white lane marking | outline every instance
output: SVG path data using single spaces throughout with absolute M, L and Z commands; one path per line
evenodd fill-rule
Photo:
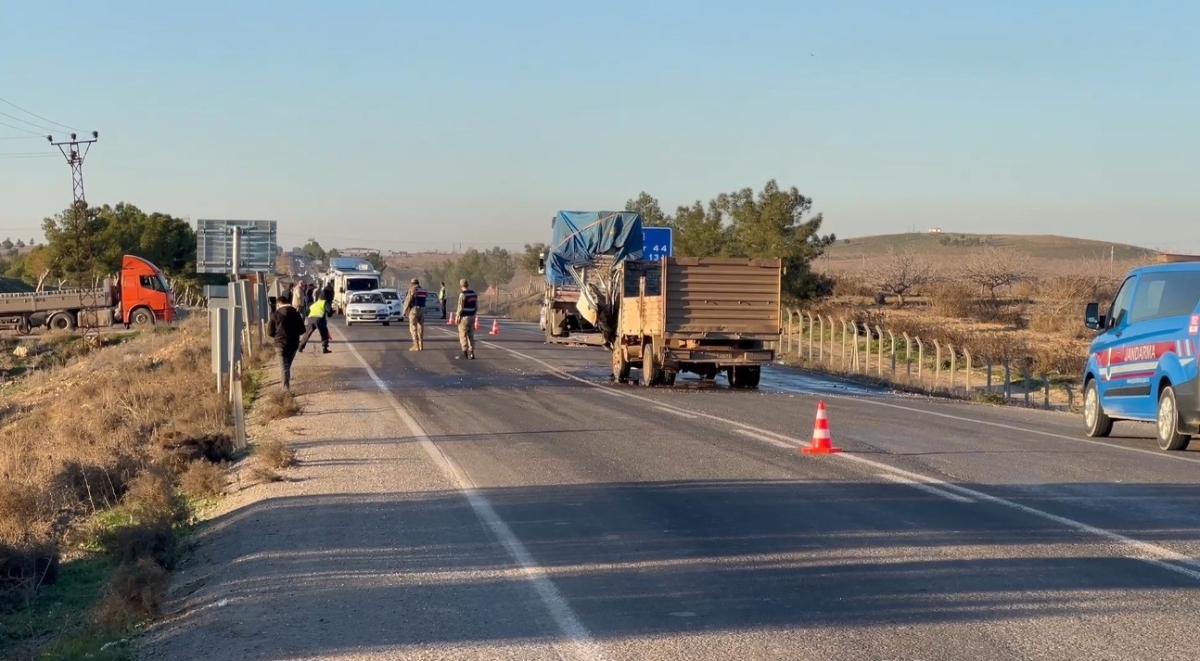
M 1044 519 L 1083 533 L 1099 537 L 1126 547 L 1133 552 L 1124 555 L 1128 558 L 1138 560 L 1200 581 L 1200 561 L 1163 547 L 1136 539 L 968 488 L 947 483 L 939 483 L 940 487 L 974 499 L 1010 508 L 1032 516 Z M 690 412 L 699 417 L 728 424 L 737 428 L 738 433 L 753 432 L 760 435 L 787 440 L 788 447 L 795 447 L 799 441 L 780 434 L 706 413 Z M 930 478 L 847 453 L 840 453 L 831 456 L 868 465 L 876 469 L 928 483 Z M 485 345 L 500 349 L 541 365 L 549 370 L 567 374 L 574 380 L 595 388 L 610 390 L 604 386 L 565 372 L 545 362 L 509 348 L 485 341 Z M 844 398 L 948 418 L 980 423 L 1022 431 L 1032 431 L 997 423 L 991 423 L 878 402 L 853 398 Z M 658 407 L 675 408 L 646 397 L 627 392 L 619 392 L 621 396 L 629 397 Z M 1072 438 L 1046 432 L 1036 432 L 1044 435 L 1076 440 Z
M 681 410 L 671 408 L 664 406 L 657 406 L 656 408 L 661 411 L 685 418 L 694 419 L 696 416 L 693 414 L 685 412 Z
M 332 326 L 331 332 L 336 333 L 366 371 L 379 390 L 387 397 L 393 408 L 429 457 L 447 475 L 456 482 L 478 517 L 499 540 L 510 556 L 521 568 L 552 618 L 566 638 L 572 651 L 571 658 L 601 661 L 607 657 L 565 598 L 515 534 L 496 512 L 486 497 L 478 491 L 470 478 L 453 459 L 443 453 L 413 416 L 403 406 L 349 340 Z
M 746 429 L 735 429 L 734 432 L 784 449 L 794 449 L 797 447 L 783 441 Z
M 890 472 L 878 472 L 877 476 L 891 481 L 906 485 L 931 494 L 957 502 L 966 503 L 970 503 L 974 502 L 972 499 L 938 488 L 930 483 L 914 480 L 899 474 Z

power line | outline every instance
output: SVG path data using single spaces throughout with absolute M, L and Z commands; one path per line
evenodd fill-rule
M 16 116 L 0 111 L 0 115 L 21 123 L 27 124 L 39 130 L 42 130 L 48 132 L 53 132 L 54 129 L 28 121 Z
M 32 136 L 0 136 L 0 140 L 25 140 L 40 139 L 45 136 L 40 135 Z
M 1 97 L 0 101 L 20 111 L 53 125 L 72 131 L 81 132 L 79 129 L 50 120 L 17 105 Z
M 71 228 L 75 245 L 75 270 L 79 279 L 80 305 L 82 312 L 78 323 L 86 344 L 90 347 L 98 347 L 99 331 L 100 299 L 93 260 L 95 249 L 84 189 L 83 164 L 91 145 L 98 141 L 98 132 L 92 131 L 90 139 L 79 140 L 73 131 L 67 140 L 55 142 L 52 136 L 47 136 L 50 143 L 60 149 L 72 171 L 73 198 Z
M 10 124 L 4 122 L 0 122 L 0 126 L 4 126 L 8 128 L 24 132 L 37 137 L 45 137 L 45 135 L 32 130 Z

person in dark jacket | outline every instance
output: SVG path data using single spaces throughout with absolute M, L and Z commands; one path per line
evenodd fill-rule
M 305 320 L 287 298 L 280 300 L 280 304 L 270 317 L 267 330 L 269 336 L 273 338 L 280 351 L 282 370 L 283 387 L 290 391 L 292 365 L 300 344 L 301 338 L 305 331 Z

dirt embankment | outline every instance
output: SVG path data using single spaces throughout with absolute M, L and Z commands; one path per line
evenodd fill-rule
M 179 557 L 178 540 L 197 505 L 223 490 L 223 472 L 216 464 L 233 457 L 226 404 L 215 392 L 211 376 L 207 324 L 198 321 L 126 337 L 105 338 L 106 347 L 90 353 L 79 350 L 77 338 L 58 338 L 55 345 L 3 346 L 9 382 L 0 389 L 0 609 L 0 658 L 120 658 L 125 645 L 104 643 L 122 638 L 134 626 L 158 614 L 167 583 L 166 575 Z

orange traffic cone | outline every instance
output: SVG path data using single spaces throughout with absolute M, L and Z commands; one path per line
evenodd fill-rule
M 478 315 L 476 315 L 474 321 L 474 330 L 480 330 L 481 327 Z
M 492 335 L 499 335 L 498 318 L 494 318 L 493 324 L 491 330 L 489 334 Z
M 824 401 L 820 401 L 818 407 L 811 445 L 800 448 L 803 454 L 829 454 L 842 452 L 842 448 L 833 446 Z
M 448 325 L 452 326 L 456 324 L 455 315 L 454 311 L 449 314 L 447 326 Z

